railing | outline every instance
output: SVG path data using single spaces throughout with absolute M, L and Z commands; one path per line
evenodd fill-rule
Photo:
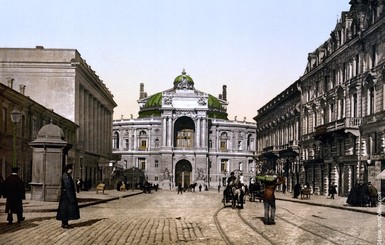
M 323 125 L 316 127 L 315 128 L 315 133 L 316 135 L 320 135 L 331 132 L 343 129 L 359 129 L 359 127 L 362 123 L 362 118 L 358 117 L 348 117 L 346 118 L 340 119 Z

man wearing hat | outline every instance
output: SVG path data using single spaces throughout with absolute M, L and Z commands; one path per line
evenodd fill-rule
M 25 191 L 24 184 L 20 177 L 19 177 L 17 173 L 19 169 L 18 167 L 12 167 L 12 173 L 5 179 L 4 184 L 4 194 L 3 194 L 6 199 L 6 204 L 5 213 L 7 213 L 7 218 L 8 224 L 13 224 L 13 214 L 17 214 L 17 222 L 20 223 L 25 219 L 23 216 L 23 204 L 22 202 L 25 198 Z
M 61 181 L 61 192 L 59 204 L 56 219 L 62 221 L 62 228 L 68 229 L 73 227 L 68 224 L 68 220 L 75 220 L 80 218 L 80 214 L 78 204 L 76 197 L 75 185 L 73 180 L 71 176 L 73 168 L 73 164 L 68 164 L 64 166 L 63 173 Z

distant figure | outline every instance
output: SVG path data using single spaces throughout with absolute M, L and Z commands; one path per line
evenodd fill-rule
M 331 199 L 335 199 L 334 196 L 336 194 L 337 194 L 336 186 L 334 182 L 333 182 L 331 186 L 329 188 L 329 194 L 331 197 Z
M 79 193 L 81 188 L 81 179 L 79 178 L 77 178 L 76 183 L 76 187 L 77 193 Z
M 301 190 L 302 188 L 300 183 L 297 183 L 294 187 L 294 194 L 293 198 L 299 198 L 297 197 L 301 194 Z
M 75 220 L 80 218 L 80 214 L 78 204 L 76 197 L 75 186 L 72 177 L 71 177 L 73 166 L 72 164 L 67 164 L 64 169 L 61 181 L 61 193 L 60 197 L 58 210 L 57 212 L 56 219 L 62 221 L 62 228 L 69 229 L 74 227 L 69 225 L 68 220 Z
M 199 187 L 199 191 L 200 193 L 202 189 L 202 185 L 200 183 Z
M 370 206 L 372 207 L 376 207 L 378 202 L 378 192 L 376 188 L 377 187 L 375 187 L 370 183 L 372 182 L 368 182 L 368 186 L 370 201 Z
M 13 224 L 13 214 L 17 214 L 17 222 L 20 223 L 26 219 L 23 216 L 23 205 L 22 200 L 25 200 L 25 191 L 24 184 L 20 177 L 19 177 L 17 173 L 19 169 L 18 167 L 12 167 L 12 173 L 5 179 L 4 184 L 4 191 L 3 195 L 6 199 L 5 213 L 7 213 L 7 218 L 8 224 Z
M 182 186 L 180 182 L 178 185 L 178 190 L 177 188 L 178 193 L 177 191 L 178 194 L 183 194 Z
M 221 185 L 219 183 L 218 188 L 218 193 L 220 193 Z

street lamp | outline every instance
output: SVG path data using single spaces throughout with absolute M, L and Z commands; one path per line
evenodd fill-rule
M 11 120 L 14 124 L 13 131 L 13 159 L 12 166 L 13 168 L 17 167 L 16 164 L 16 139 L 17 125 L 20 121 L 21 117 L 21 112 L 15 108 L 11 113 Z

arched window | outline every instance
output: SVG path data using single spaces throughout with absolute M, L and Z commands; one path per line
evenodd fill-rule
M 228 136 L 226 132 L 223 132 L 220 136 L 220 150 L 223 151 L 227 151 L 227 144 Z

